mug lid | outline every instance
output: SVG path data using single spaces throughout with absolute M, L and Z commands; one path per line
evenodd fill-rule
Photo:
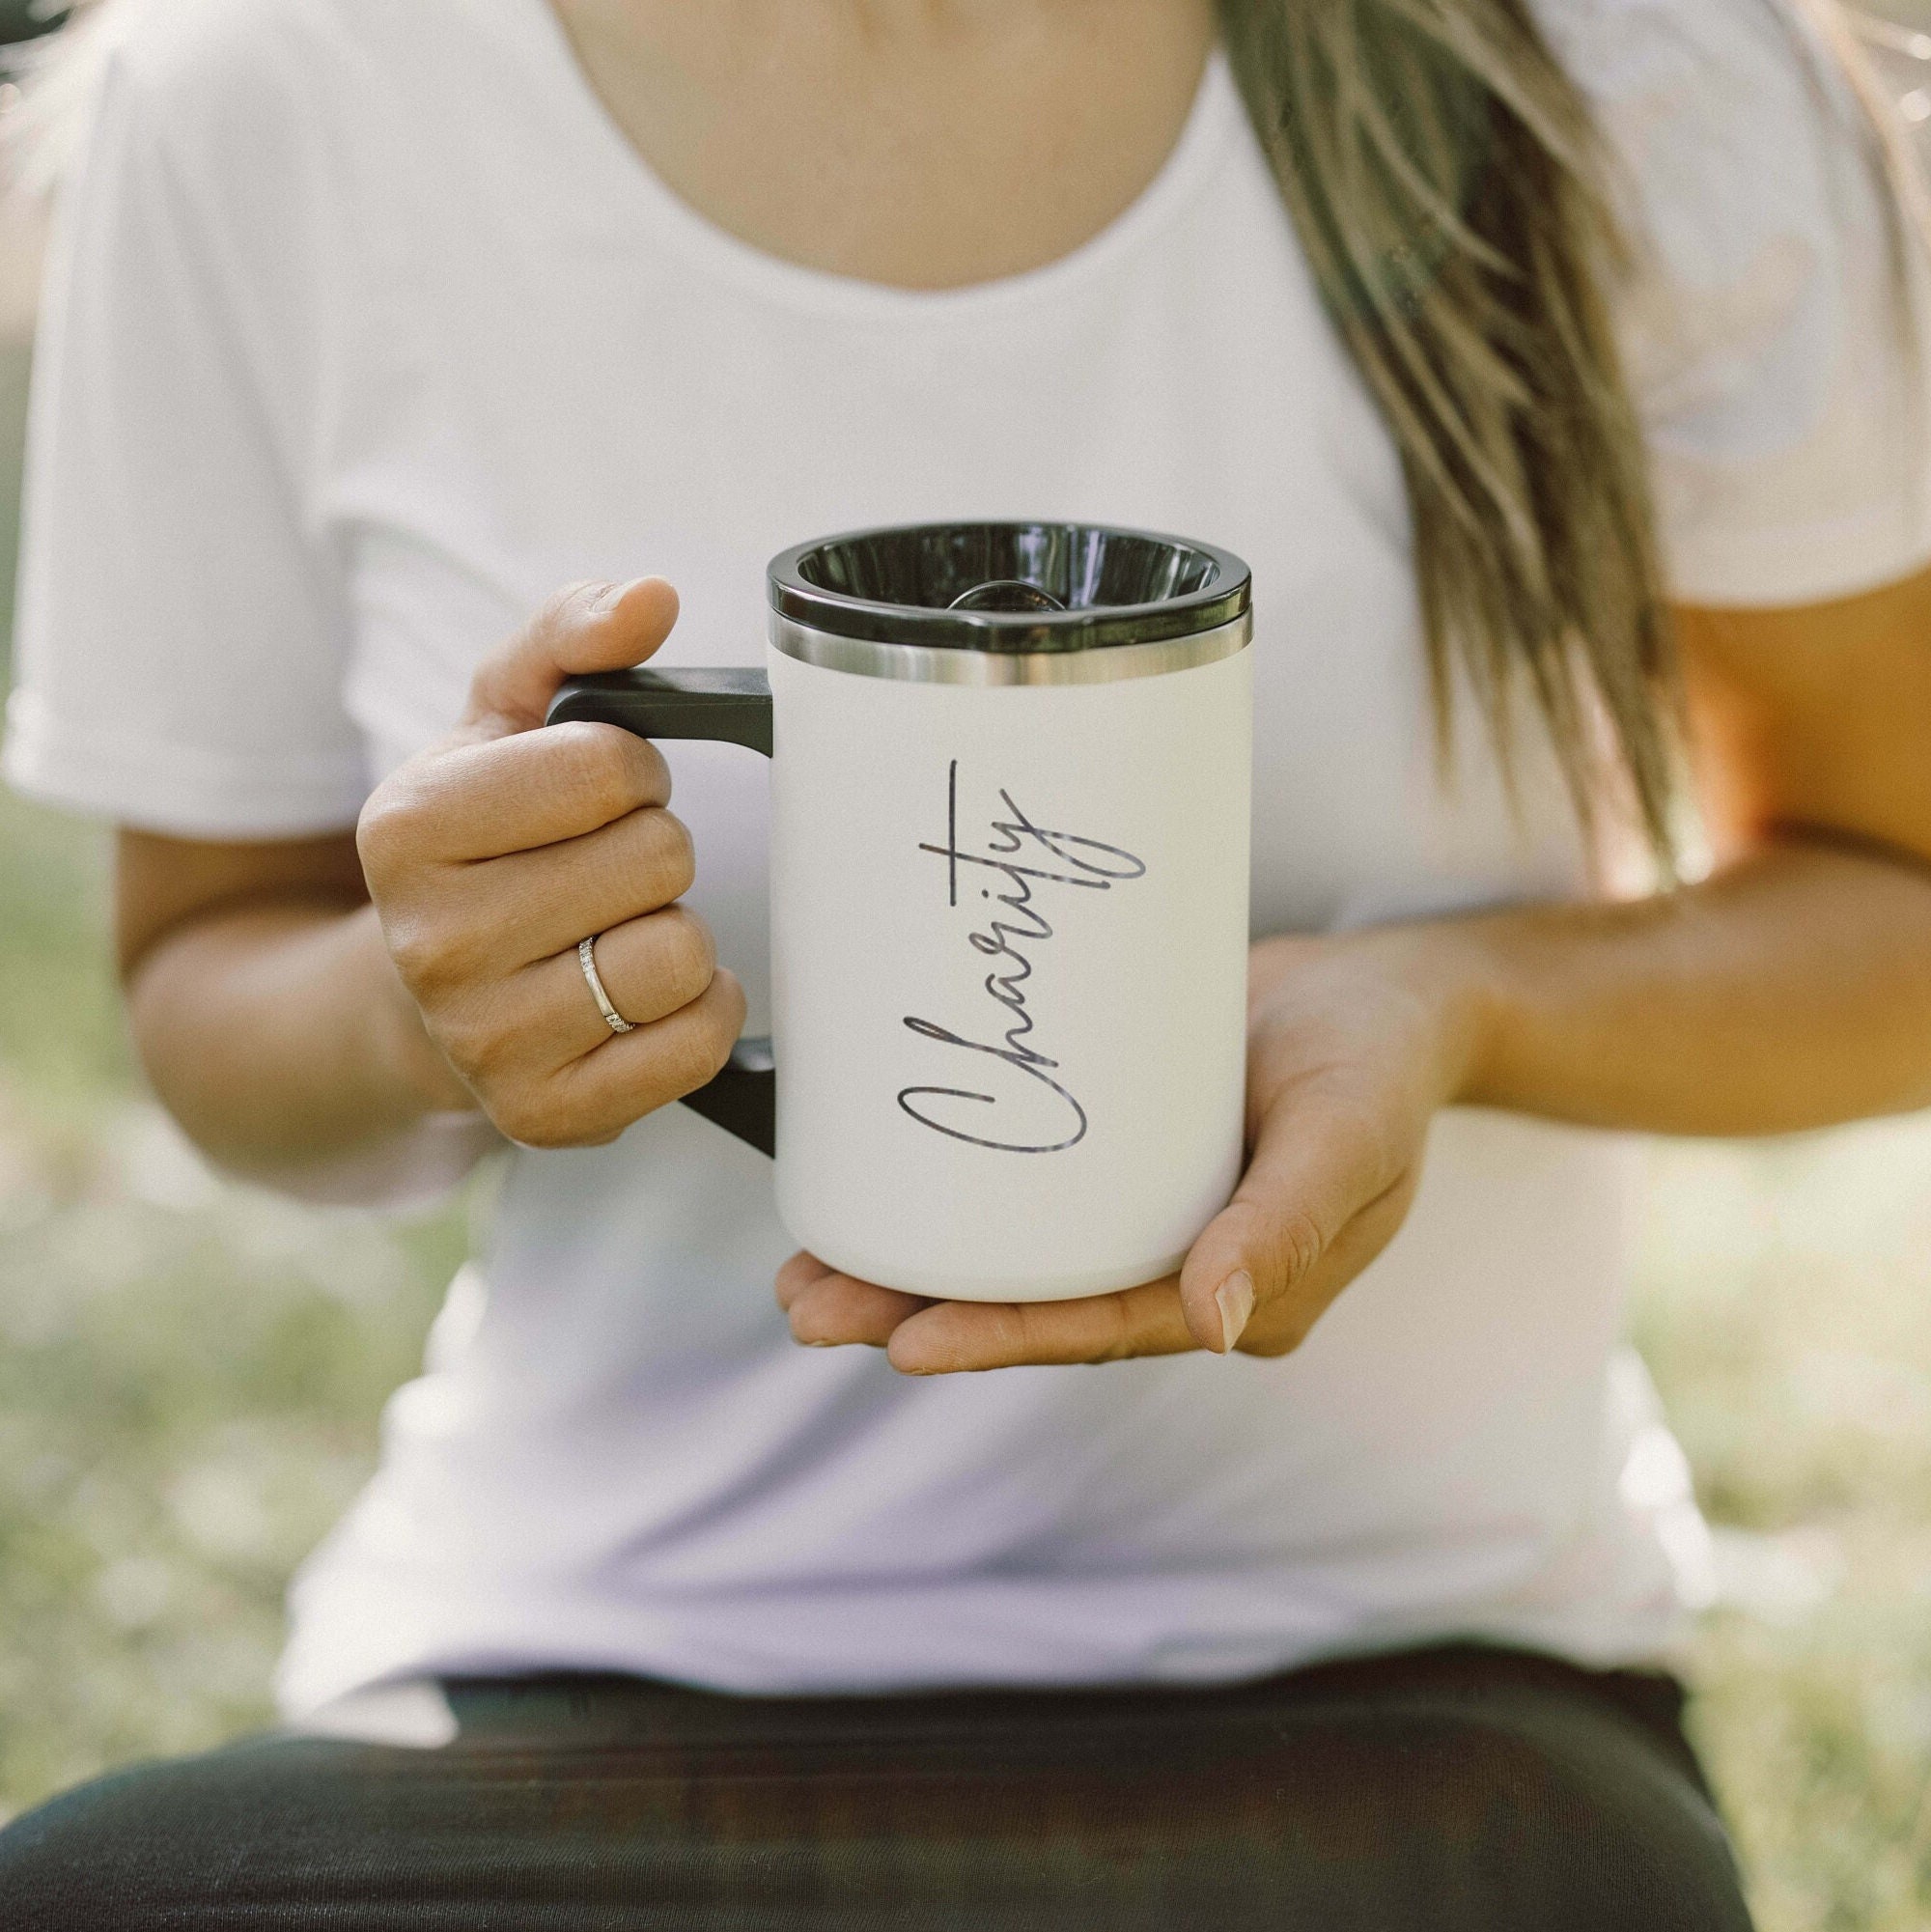
M 1188 637 L 1235 623 L 1250 607 L 1251 574 L 1243 560 L 1217 546 L 1161 534 L 1087 523 L 1042 521 L 954 522 L 871 529 L 816 540 L 780 552 L 767 568 L 770 607 L 791 622 L 832 635 L 882 643 L 1014 655 L 1078 651 Z

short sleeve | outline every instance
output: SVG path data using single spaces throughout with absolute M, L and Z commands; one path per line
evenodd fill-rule
M 62 194 L 33 379 L 15 664 L 4 756 L 5 776 L 27 795 L 159 831 L 210 838 L 293 836 L 351 824 L 366 790 L 361 743 L 344 710 L 345 628 L 331 559 L 305 504 L 304 438 L 313 439 L 326 310 L 305 293 L 317 280 L 296 128 L 265 98 L 226 113 L 220 19 L 202 5 L 204 47 L 119 50 L 107 57 L 83 150 Z
M 1632 255 L 1614 298 L 1623 358 L 1645 432 L 1669 592 L 1682 602 L 1741 606 L 1798 604 L 1852 594 L 1913 574 L 1931 560 L 1931 461 L 1926 458 L 1931 350 L 1921 244 L 1887 178 L 1876 133 L 1840 65 L 1783 0 L 1544 0 L 1551 38 L 1590 98 L 1608 143 Z

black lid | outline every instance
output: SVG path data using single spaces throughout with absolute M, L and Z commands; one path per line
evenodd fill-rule
M 54 0 L 54 4 L 40 4 L 40 0 L 0 0 L 0 45 L 22 45 L 32 40 L 50 33 L 63 24 L 72 8 L 62 0 Z
M 1191 636 L 1237 621 L 1250 604 L 1250 572 L 1239 558 L 1215 546 L 1170 536 L 1082 523 L 979 521 L 885 528 L 826 538 L 791 548 L 772 560 L 767 571 L 771 607 L 798 624 L 836 635 L 890 643 L 1013 654 L 1083 650 Z

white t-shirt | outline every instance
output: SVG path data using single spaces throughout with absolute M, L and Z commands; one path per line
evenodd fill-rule
M 1256 582 L 1255 931 L 1311 930 L 1585 889 L 1577 842 L 1547 755 L 1530 755 L 1518 826 L 1473 732 L 1452 786 L 1436 779 L 1404 495 L 1393 447 L 1329 326 L 1223 62 L 1215 59 L 1177 152 L 1131 210 L 1064 261 L 1001 282 L 936 294 L 868 286 L 774 261 L 716 230 L 655 181 L 600 110 L 542 0 L 147 0 L 127 17 L 64 216 L 37 385 L 20 646 L 6 769 L 25 790 L 140 826 L 229 839 L 346 826 L 381 771 L 450 726 L 475 662 L 566 579 L 663 572 L 684 597 L 667 662 L 756 662 L 767 556 L 803 537 L 869 523 L 1002 514 L 1100 519 L 1198 535 L 1245 556 Z M 797 1349 L 770 1297 L 786 1240 L 764 1159 L 676 1106 L 597 1151 L 515 1154 L 487 1248 L 455 1283 L 421 1375 L 391 1402 L 380 1473 L 298 1580 L 281 1695 L 298 1713 L 364 1684 L 432 1671 L 605 1666 L 743 1690 L 1233 1678 L 1325 1654 L 1468 1633 L 1605 1662 L 1650 1656 L 1674 1629 L 1702 1546 L 1683 1464 L 1619 1335 L 1626 1270 L 1627 1146 L 1613 1138 L 1470 1109 L 1441 1117 L 1408 1227 L 1288 1359 L 1190 1358 L 907 1382 L 873 1352 Z M 1623 308 L 1677 591 L 1703 601 L 1800 602 L 1905 574 L 1928 556 L 1911 381 L 1884 293 L 1884 226 L 1842 105 L 1761 0 L 1548 0 L 1549 28 L 1601 104 L 1645 250 Z M 765 1019 L 764 770 L 750 753 L 680 744 L 669 755 L 701 864 L 693 895 Z

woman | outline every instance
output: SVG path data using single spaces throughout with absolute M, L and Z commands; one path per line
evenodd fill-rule
M 160 1924 L 1745 1925 L 1747 1910 L 1660 1660 L 1698 1584 L 1701 1526 L 1638 1364 L 1619 1348 L 1625 1130 L 1728 1134 L 1796 1130 L 1931 1101 L 1931 585 L 1917 249 L 1903 178 L 1825 18 L 1761 0 L 1134 0 L 679 7 L 666 0 L 153 0 L 122 26 L 67 204 L 38 395 L 13 780 L 120 822 L 120 941 L 134 1029 L 157 1093 L 216 1161 L 316 1196 L 406 1199 L 517 1142 L 487 1253 L 456 1282 L 370 1489 L 297 1582 L 280 1696 L 296 1733 L 70 1795 L 0 1836 L 0 1882 L 28 1925 Z M 1196 534 L 1247 557 L 1259 587 L 1249 1171 L 1172 1281 L 1033 1310 L 925 1303 L 789 1254 L 762 1160 L 680 1106 L 763 1013 L 763 809 L 748 757 L 537 722 L 563 675 L 641 661 L 735 662 L 757 644 L 764 558 L 825 530 L 987 513 L 1095 518 Z M 1693 884 L 1609 899 L 1618 825 L 1667 857 L 1676 832 L 1674 638 L 1712 862 Z M 627 1033 L 610 1031 L 577 965 L 586 935 Z

